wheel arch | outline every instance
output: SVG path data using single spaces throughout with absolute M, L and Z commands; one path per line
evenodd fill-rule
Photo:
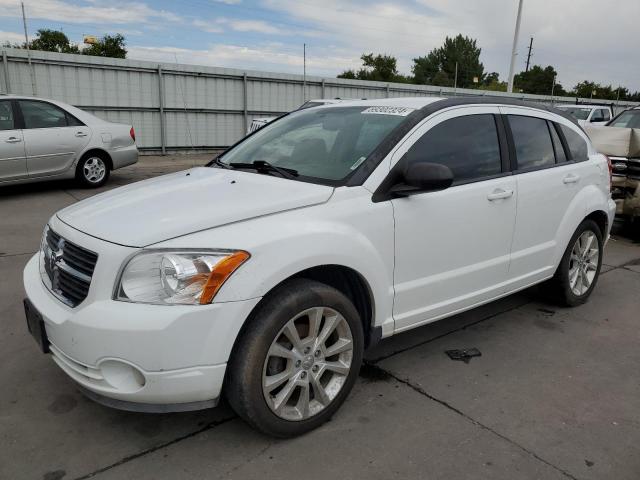
M 106 150 L 99 148 L 93 148 L 89 149 L 81 154 L 78 158 L 76 169 L 80 162 L 86 158 L 91 155 L 98 155 L 104 158 L 107 163 L 109 170 L 113 170 L 113 161 L 111 156 Z

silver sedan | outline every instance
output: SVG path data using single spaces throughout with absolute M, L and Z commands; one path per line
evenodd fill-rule
M 85 187 L 99 187 L 107 181 L 111 171 L 138 162 L 138 152 L 135 142 L 135 133 L 132 126 L 107 122 L 73 106 L 51 100 L 10 95 L 0 95 L 0 186 L 17 183 L 74 178 Z

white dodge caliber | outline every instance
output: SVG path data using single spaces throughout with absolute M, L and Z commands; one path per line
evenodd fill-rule
M 477 98 L 453 99 L 407 98 L 349 102 L 293 112 L 246 137 L 209 165 L 140 182 L 98 195 L 57 212 L 45 228 L 40 252 L 29 261 L 24 272 L 28 328 L 41 347 L 94 400 L 113 407 L 139 411 L 167 412 L 212 407 L 223 394 L 240 416 L 263 432 L 282 437 L 300 434 L 321 425 L 338 409 L 356 381 L 364 350 L 385 337 L 470 309 L 546 280 L 553 295 L 570 307 L 585 302 L 595 287 L 615 208 L 610 196 L 610 174 L 606 157 L 596 152 L 584 132 L 568 117 L 530 105 Z

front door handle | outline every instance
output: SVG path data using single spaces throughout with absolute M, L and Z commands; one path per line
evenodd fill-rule
M 6 141 L 6 143 L 17 143 L 22 141 L 22 139 L 21 138 L 13 137 L 9 137 Z
M 79 131 L 74 135 L 77 137 L 86 137 L 88 134 L 84 132 L 80 131 Z
M 493 193 L 488 194 L 487 199 L 490 201 L 495 201 L 497 200 L 510 198 L 513 194 L 513 190 L 497 189 L 492 192 Z
M 563 178 L 563 183 L 567 184 L 576 183 L 580 180 L 580 177 L 577 175 L 570 173 Z

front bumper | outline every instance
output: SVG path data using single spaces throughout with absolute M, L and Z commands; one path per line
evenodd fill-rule
M 213 406 L 219 397 L 230 352 L 241 326 L 259 299 L 214 304 L 203 306 L 174 306 L 146 305 L 114 301 L 91 292 L 85 301 L 75 308 L 70 308 L 54 297 L 41 281 L 37 254 L 28 263 L 24 271 L 24 285 L 28 298 L 43 317 L 53 361 L 84 389 L 92 393 L 92 398 L 118 408 L 149 411 L 176 411 Z

